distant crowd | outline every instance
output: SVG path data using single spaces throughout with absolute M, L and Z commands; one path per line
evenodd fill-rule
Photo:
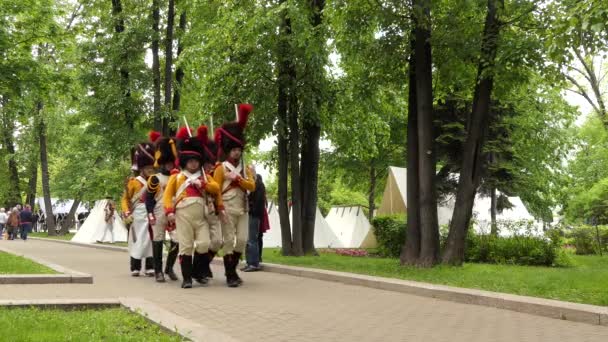
M 22 210 L 22 206 L 18 204 L 7 212 L 5 208 L 0 208 L 0 225 L 2 233 L 1 236 L 2 239 L 13 240 L 20 237 L 22 240 L 26 241 L 28 235 L 32 230 L 35 224 L 37 223 L 39 215 L 33 213 L 30 205 L 26 205 Z

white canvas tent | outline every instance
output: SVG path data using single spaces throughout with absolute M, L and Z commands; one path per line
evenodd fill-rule
M 315 220 L 315 224 L 314 243 L 316 248 L 337 248 L 342 247 L 340 240 L 337 237 L 323 217 L 319 209 L 317 208 Z M 268 207 L 268 211 L 270 227 L 270 230 L 265 233 L 263 240 L 264 247 L 282 247 L 282 240 L 280 220 L 278 210 L 278 206 L 271 202 Z M 290 214 L 290 223 L 293 223 L 293 218 Z
M 268 209 L 269 221 L 270 228 L 263 236 L 263 246 L 269 248 L 282 246 L 281 233 L 281 228 L 278 210 L 278 206 L 271 202 L 268 206 L 267 211 Z
M 110 237 L 109 233 L 104 236 L 105 228 L 105 214 L 104 209 L 108 200 L 98 200 L 95 205 L 90 214 L 72 239 L 71 241 L 83 243 L 96 243 L 97 241 L 110 242 Z M 114 237 L 114 242 L 127 242 L 127 230 L 124 223 L 118 214 L 119 213 L 115 213 L 115 217 L 113 229 Z
M 52 211 L 54 215 L 63 214 L 68 214 L 75 200 L 71 199 L 66 200 L 55 198 L 51 198 Z M 44 198 L 37 198 L 36 200 L 40 209 L 42 210 L 43 214 L 46 214 L 45 207 Z M 76 211 L 76 215 L 87 212 L 88 210 L 84 204 L 80 203 Z
M 340 241 L 342 246 L 346 248 L 373 248 L 377 247 L 377 242 L 371 226 L 362 208 L 358 206 L 352 206 L 350 207 L 332 207 L 326 219 L 331 229 Z
M 376 215 L 388 215 L 405 214 L 407 211 L 407 169 L 405 168 L 390 166 L 388 176 L 381 204 L 376 212 Z M 453 199 L 451 199 L 438 203 L 438 221 L 439 225 L 446 225 L 450 222 L 453 211 Z
M 402 214 L 407 212 L 407 169 L 398 167 L 389 167 L 389 173 L 381 205 L 376 214 L 383 215 Z M 533 221 L 536 228 L 543 228 L 528 211 L 519 197 L 509 197 L 508 199 L 513 205 L 512 209 L 505 210 L 497 215 L 497 221 Z M 477 195 L 475 201 L 473 212 L 473 216 L 477 223 L 476 227 L 478 231 L 488 232 L 491 224 L 490 206 L 491 202 L 490 198 Z M 446 225 L 450 222 L 454 209 L 455 199 L 451 197 L 438 204 L 438 220 L 440 225 Z

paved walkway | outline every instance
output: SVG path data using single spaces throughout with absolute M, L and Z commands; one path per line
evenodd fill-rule
M 168 310 L 243 341 L 375 341 L 485 342 L 553 341 L 608 341 L 608 328 L 540 317 L 504 310 L 450 302 L 386 291 L 263 272 L 243 274 L 245 285 L 235 290 L 224 286 L 223 269 L 213 267 L 215 278 L 207 288 L 179 289 L 179 282 L 157 284 L 150 278 L 133 278 L 128 275 L 128 255 L 124 253 L 34 240 L 25 242 L 0 240 L 0 244 L 15 251 L 41 258 L 75 270 L 92 274 L 95 284 L 29 285 L 0 285 L 0 299 L 100 298 L 139 297 L 156 303 Z

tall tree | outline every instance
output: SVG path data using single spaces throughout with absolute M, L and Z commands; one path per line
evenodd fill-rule
M 160 68 L 159 51 L 160 31 L 159 27 L 160 19 L 160 0 L 153 0 L 152 5 L 152 18 L 153 28 L 152 51 L 153 62 L 152 66 L 154 94 L 153 97 L 153 108 L 154 128 L 157 132 L 162 130 L 161 109 L 161 77 Z
M 464 144 L 463 159 L 456 198 L 455 209 L 452 218 L 443 258 L 443 263 L 458 265 L 462 264 L 464 260 L 465 244 L 466 235 L 471 217 L 476 192 L 481 180 L 483 152 L 483 147 L 486 131 L 489 124 L 489 113 L 492 91 L 494 83 L 494 73 L 493 68 L 498 47 L 498 43 L 501 24 L 499 20 L 499 14 L 504 10 L 504 0 L 487 0 L 487 10 L 482 43 L 472 110 L 470 119 L 467 126 L 467 137 Z
M 179 112 L 181 103 L 181 90 L 184 76 L 184 72 L 182 64 L 180 58 L 184 49 L 184 36 L 185 34 L 187 21 L 186 20 L 186 13 L 184 10 L 180 15 L 178 37 L 179 35 L 178 44 L 178 48 L 176 58 L 177 58 L 178 66 L 175 73 L 176 83 L 174 90 L 173 104 L 172 109 L 175 113 Z
M 288 96 L 290 92 L 292 81 L 290 77 L 292 65 L 290 58 L 289 42 L 291 33 L 291 23 L 286 10 L 281 11 L 281 19 L 279 31 L 279 41 L 277 51 L 278 67 L 277 86 L 278 84 L 277 105 L 277 119 L 278 171 L 278 203 L 281 228 L 282 246 L 282 255 L 292 255 L 292 239 L 289 215 L 288 197 L 289 161 L 289 110 L 288 106 L 289 100 Z
M 129 83 L 129 70 L 127 66 L 129 62 L 127 54 L 123 52 L 120 57 L 120 75 L 121 81 L 120 88 L 123 95 L 127 100 L 131 97 L 131 91 Z M 125 27 L 125 22 L 121 0 L 112 0 L 112 12 L 114 19 L 114 28 L 117 36 L 124 35 Z M 125 120 L 130 130 L 134 131 L 134 113 L 127 107 L 124 112 Z
M 316 57 L 307 63 L 308 68 L 307 76 L 311 78 L 310 85 L 312 98 L 302 107 L 308 112 L 303 121 L 303 132 L 301 162 L 302 220 L 303 250 L 304 254 L 317 254 L 314 245 L 314 239 L 318 194 L 318 179 L 320 155 L 319 142 L 321 134 L 321 120 L 320 116 L 323 109 L 323 86 L 325 79 L 325 73 L 324 69 L 327 64 L 325 51 L 326 41 L 322 25 L 323 21 L 323 13 L 325 6 L 325 0 L 312 0 L 310 4 L 310 24 L 313 35 L 311 45 L 316 47 L 314 53 Z
M 36 110 L 37 110 L 40 148 L 41 175 L 43 192 L 45 207 L 45 219 L 48 235 L 52 236 L 56 235 L 55 224 L 55 218 L 53 214 L 50 190 L 49 177 L 49 172 L 48 165 L 49 167 L 47 148 L 47 126 L 44 118 L 41 114 L 43 107 L 42 102 L 38 102 Z
M 170 131 L 169 127 L 173 116 L 171 102 L 172 97 L 173 61 L 173 35 L 174 29 L 175 7 L 175 0 L 169 0 L 168 4 L 167 19 L 167 25 L 165 41 L 165 66 L 164 83 L 165 87 L 164 102 L 166 114 L 163 117 L 162 131 L 163 135 L 169 135 Z

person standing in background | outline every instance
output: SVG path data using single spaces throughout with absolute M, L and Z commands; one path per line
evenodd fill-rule
M 31 231 L 32 227 L 33 220 L 33 216 L 30 205 L 26 205 L 24 209 L 20 213 L 21 239 L 25 241 L 27 240 L 28 233 Z
M 20 224 L 19 212 L 17 208 L 13 208 L 10 213 L 8 217 L 7 224 L 8 240 L 14 240 L 14 238 L 17 232 L 18 228 Z
M 260 270 L 259 259 L 260 261 L 260 248 L 259 239 L 261 232 L 261 225 L 264 218 L 266 200 L 265 187 L 261 175 L 256 174 L 255 179 L 255 191 L 251 192 L 248 197 L 249 203 L 249 224 L 248 239 L 246 249 L 246 259 L 247 265 L 241 270 L 245 272 L 252 272 Z
M 2 239 L 3 233 L 4 235 L 6 225 L 8 218 L 8 216 L 5 211 L 5 208 L 0 208 L 0 239 Z

